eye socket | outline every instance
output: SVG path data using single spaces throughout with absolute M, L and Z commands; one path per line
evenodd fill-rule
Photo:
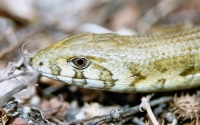
M 75 68 L 82 69 L 86 68 L 89 64 L 89 60 L 86 59 L 86 58 L 78 57 L 80 58 L 75 58 L 71 60 Z

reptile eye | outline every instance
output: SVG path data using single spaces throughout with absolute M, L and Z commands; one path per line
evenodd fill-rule
M 89 60 L 85 59 L 87 58 L 83 58 L 79 57 L 81 58 L 76 58 L 72 59 L 72 63 L 73 62 L 75 68 L 83 69 L 86 68 L 89 64 Z

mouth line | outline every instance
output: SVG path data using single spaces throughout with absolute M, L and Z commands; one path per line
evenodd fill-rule
M 40 72 L 41 75 L 49 78 L 52 79 L 61 81 L 65 83 L 72 84 L 73 82 L 72 83 L 73 78 L 68 77 L 64 76 L 59 76 L 53 75 L 48 73 Z
M 48 78 L 56 80 L 61 81 L 68 84 L 74 85 L 85 88 L 93 88 L 100 89 L 104 88 L 105 84 L 104 81 L 99 80 L 87 79 L 82 79 L 72 78 L 64 76 L 56 76 L 51 74 L 45 73 L 41 73 L 43 72 L 39 73 L 43 76 L 48 77 Z

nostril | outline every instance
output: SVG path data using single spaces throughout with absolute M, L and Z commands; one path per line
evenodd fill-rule
M 41 62 L 40 61 L 39 66 L 42 66 L 43 64 L 43 62 Z

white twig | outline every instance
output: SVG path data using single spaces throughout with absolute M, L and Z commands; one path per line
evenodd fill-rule
M 154 115 L 151 109 L 149 101 L 150 99 L 153 95 L 152 93 L 151 95 L 147 95 L 147 96 L 142 98 L 141 101 L 143 102 L 141 102 L 139 110 L 142 112 L 144 108 L 145 109 L 146 109 L 148 114 L 154 125 L 159 125 L 159 124 Z

